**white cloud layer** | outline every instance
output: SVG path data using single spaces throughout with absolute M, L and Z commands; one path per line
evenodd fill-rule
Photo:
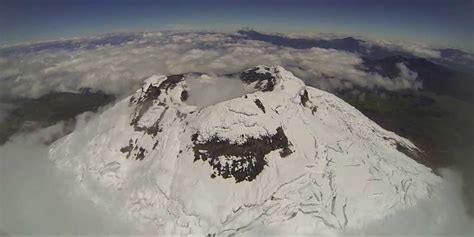
M 402 73 L 395 81 L 375 73 L 365 72 L 357 68 L 362 59 L 354 54 L 328 49 L 315 48 L 309 49 L 294 49 L 276 46 L 264 42 L 240 39 L 224 33 L 168 32 L 147 33 L 133 41 L 120 45 L 99 47 L 95 49 L 80 49 L 72 50 L 50 49 L 24 55 L 13 55 L 0 58 L 0 97 L 9 96 L 38 97 L 51 91 L 75 91 L 82 87 L 89 87 L 118 95 L 126 95 L 138 88 L 145 77 L 154 74 L 172 74 L 188 72 L 200 72 L 220 74 L 236 72 L 259 64 L 282 65 L 310 84 L 325 90 L 330 90 L 355 86 L 371 88 L 379 87 L 391 90 L 410 88 L 413 86 L 413 78 Z
M 376 45 L 390 50 L 408 53 L 419 57 L 428 58 L 440 58 L 441 54 L 439 50 L 435 49 L 428 45 L 423 43 L 412 41 L 409 42 L 405 41 L 392 41 L 377 39 L 365 39 L 367 45 Z
M 118 210 L 121 208 L 113 198 L 108 200 L 110 204 L 109 209 L 94 204 L 90 199 L 80 192 L 73 178 L 58 172 L 52 161 L 48 159 L 48 148 L 42 142 L 57 134 L 62 128 L 62 123 L 26 136 L 16 136 L 13 141 L 0 147 L 0 236 L 47 235 L 45 236 L 57 235 L 61 236 L 68 235 L 120 235 L 141 234 L 133 225 L 120 218 Z

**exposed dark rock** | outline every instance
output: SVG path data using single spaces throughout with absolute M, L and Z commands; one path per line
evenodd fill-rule
M 181 101 L 183 101 L 183 102 L 187 100 L 189 96 L 189 93 L 185 90 L 183 90 L 181 94 Z
M 133 126 L 135 131 L 142 131 L 149 135 L 154 136 L 158 135 L 156 134 L 162 131 L 161 125 L 160 127 L 160 122 L 166 112 L 168 108 L 169 107 L 164 107 L 163 111 L 152 126 L 148 127 L 142 127 L 138 125 L 138 122 L 143 115 L 144 111 L 149 110 L 147 109 L 151 106 L 151 102 L 147 103 L 146 107 L 140 107 L 140 109 L 138 113 L 132 120 L 130 124 L 131 125 Z
M 266 137 L 254 138 L 250 137 L 242 144 L 236 144 L 229 140 L 216 137 L 214 137 L 204 142 L 200 142 L 197 140 L 199 133 L 193 134 L 191 138 L 194 144 L 193 151 L 194 151 L 195 161 L 200 160 L 207 161 L 213 170 L 212 177 L 220 176 L 224 178 L 229 178 L 233 177 L 237 183 L 244 181 L 252 181 L 259 174 L 263 171 L 264 167 L 267 163 L 265 156 L 273 150 L 282 149 L 279 156 L 285 157 L 293 152 L 289 149 L 290 144 L 282 128 L 279 127 L 276 134 Z
M 175 75 L 171 75 L 169 76 L 158 85 L 150 85 L 145 92 L 144 96 L 143 96 L 139 98 L 135 98 L 133 95 L 130 101 L 132 103 L 138 104 L 158 99 L 158 98 L 162 92 L 165 92 L 171 89 L 174 89 L 176 85 L 184 79 L 184 75 L 182 74 L 179 74 Z
M 265 114 L 265 108 L 262 102 L 258 99 L 257 99 L 254 101 L 258 108 L 261 109 Z
M 154 125 L 150 127 L 143 130 L 147 133 L 147 134 L 153 136 L 153 137 L 157 135 L 160 132 L 162 132 L 162 129 L 159 122 L 161 121 L 157 121 L 153 124 Z
M 167 76 L 167 79 L 162 82 L 159 87 L 161 89 L 170 90 L 174 89 L 176 85 L 184 79 L 184 75 L 182 74 L 175 74 L 177 75 L 173 75 Z
M 184 75 L 180 74 L 181 75 L 173 75 L 169 76 L 158 85 L 149 85 L 146 91 L 141 91 L 143 92 L 141 96 L 137 98 L 133 96 L 130 101 L 130 105 L 136 104 L 135 111 L 131 119 L 130 125 L 132 125 L 135 131 L 145 132 L 144 133 L 153 137 L 157 136 L 163 129 L 160 123 L 169 108 L 164 102 L 157 100 L 162 93 L 168 93 L 168 90 L 174 89 L 178 83 L 184 79 Z M 136 139 L 135 144 L 129 144 L 128 146 L 121 149 L 122 153 L 128 152 L 127 159 L 133 153 L 136 160 L 143 160 L 148 152 L 145 148 L 138 146 Z M 142 117 L 151 107 L 162 108 L 161 114 L 158 116 L 152 125 L 140 125 L 139 122 Z M 188 96 L 187 91 L 184 90 L 181 95 L 181 100 L 186 100 Z M 185 118 L 187 115 L 177 111 L 177 117 L 181 119 Z M 156 139 L 152 149 L 155 149 L 158 144 Z
M 420 150 L 416 149 L 414 149 L 410 148 L 405 145 L 398 142 L 396 144 L 396 149 L 400 152 L 413 159 L 418 161 L 422 159 L 423 155 L 423 154 Z
M 139 151 L 136 155 L 136 160 L 143 160 L 145 157 L 145 153 L 147 152 L 144 148 L 140 147 L 139 150 Z
M 301 104 L 304 106 L 306 106 L 306 104 L 309 100 L 309 98 L 307 90 L 304 90 L 302 94 L 300 95 L 301 99 Z
M 312 105 L 314 106 L 311 106 L 311 109 L 312 115 L 316 115 L 315 114 L 317 111 L 318 107 L 316 105 Z
M 137 102 L 135 103 L 142 103 L 148 101 L 150 101 L 158 99 L 158 98 L 161 93 L 161 89 L 158 87 L 160 86 L 150 85 L 146 91 L 145 90 L 145 94 L 143 97 L 139 98 Z
M 308 91 L 306 90 L 304 90 L 300 95 L 300 100 L 302 105 L 305 107 L 308 105 L 309 99 Z M 312 105 L 308 107 L 311 109 L 312 116 L 313 114 L 314 116 L 317 111 L 318 107 L 316 105 Z
M 120 151 L 125 154 L 126 153 L 127 153 L 126 158 L 130 158 L 129 157 L 132 151 L 134 146 L 133 147 L 133 142 L 130 138 L 129 143 L 127 146 L 121 148 Z
M 141 105 L 136 107 L 135 110 L 134 116 L 131 121 L 130 124 L 131 125 L 136 125 L 141 118 L 144 114 L 153 104 L 151 100 L 149 101 L 143 101 Z
M 258 72 L 259 68 L 254 68 L 243 72 L 239 75 L 240 79 L 244 82 L 248 84 L 250 84 L 256 82 L 255 88 L 260 90 L 264 92 L 268 91 L 272 91 L 274 88 L 276 81 L 275 77 L 269 72 L 262 73 Z M 269 67 L 265 67 L 266 70 L 269 70 Z
M 144 95 L 139 98 L 132 97 L 130 103 L 133 104 L 137 104 L 133 118 L 131 120 L 130 125 L 134 126 L 135 131 L 145 131 L 148 135 L 156 136 L 158 132 L 162 130 L 159 123 L 164 115 L 168 108 L 164 103 L 158 101 L 158 105 L 154 105 L 155 102 L 162 93 L 167 93 L 168 90 L 172 89 L 180 82 L 184 79 L 184 75 L 180 74 L 178 75 L 173 75 L 169 76 L 158 85 L 150 85 L 144 93 Z M 164 110 L 153 126 L 149 127 L 142 127 L 138 126 L 138 122 L 141 118 L 152 106 L 163 106 Z M 186 100 L 188 96 L 187 91 L 183 91 L 181 95 L 181 100 Z
M 184 120 L 187 116 L 187 114 L 185 113 L 179 112 L 181 111 L 176 111 L 176 115 L 180 120 Z
M 132 140 L 131 138 L 129 141 L 129 144 L 126 146 L 121 148 L 120 151 L 125 154 L 126 154 L 126 159 L 128 159 L 132 154 L 132 152 L 136 160 L 142 160 L 145 158 L 145 154 L 149 152 L 148 151 L 142 147 L 138 146 L 137 144 L 137 140 L 135 140 L 135 145 Z M 158 141 L 156 141 L 153 147 L 154 150 L 157 145 L 158 145 Z
M 412 148 L 392 138 L 387 137 L 383 137 L 384 140 L 387 140 L 395 143 L 396 150 L 402 153 L 416 161 L 421 164 L 425 165 L 425 166 L 434 168 L 435 166 L 430 160 L 428 156 L 421 150 L 417 148 Z M 436 169 L 433 169 L 435 173 L 437 173 Z
M 154 144 L 152 149 L 154 150 L 157 146 L 159 143 L 158 139 L 156 142 L 155 140 L 155 144 Z

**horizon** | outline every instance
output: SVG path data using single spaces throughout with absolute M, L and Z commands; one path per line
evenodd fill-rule
M 0 49 L 5 49 L 9 48 L 20 47 L 49 43 L 74 40 L 82 40 L 125 34 L 137 34 L 173 32 L 192 33 L 190 32 L 203 33 L 217 33 L 230 34 L 237 33 L 240 31 L 254 31 L 263 34 L 287 37 L 293 39 L 310 39 L 319 40 L 317 39 L 328 40 L 350 38 L 377 45 L 383 46 L 382 42 L 389 43 L 393 45 L 399 45 L 412 43 L 428 48 L 426 49 L 438 50 L 449 49 L 458 50 L 465 53 L 474 54 L 474 50 L 457 48 L 446 45 L 432 45 L 422 41 L 418 41 L 415 39 L 399 39 L 379 38 L 372 36 L 366 36 L 354 34 L 335 33 L 327 32 L 313 32 L 295 31 L 291 32 L 277 31 L 269 31 L 247 27 L 236 28 L 231 30 L 211 29 L 195 29 L 187 27 L 183 24 L 178 26 L 170 26 L 172 27 L 153 30 L 121 30 L 106 32 L 95 33 L 84 35 L 78 35 L 66 37 L 39 39 L 8 44 L 0 44 Z
M 311 33 L 356 36 L 394 41 L 420 42 L 436 48 L 454 48 L 474 53 L 473 37 L 474 29 L 470 26 L 473 20 L 471 13 L 474 8 L 473 1 L 458 0 L 453 2 L 418 0 L 413 2 L 401 0 L 378 2 L 369 0 L 357 1 L 310 1 L 298 0 L 293 2 L 260 0 L 254 1 L 243 0 L 222 2 L 211 0 L 196 2 L 187 0 L 179 1 L 170 1 L 166 0 L 154 1 L 145 0 L 135 1 L 122 0 L 116 1 L 105 0 L 101 1 L 69 1 L 47 0 L 40 3 L 30 0 L 16 1 L 4 0 L 0 3 L 4 6 L 0 12 L 0 44 L 4 46 L 26 43 L 55 40 L 63 38 L 79 38 L 118 32 L 149 32 L 183 28 L 189 30 L 236 31 L 247 26 L 258 31 L 284 33 Z

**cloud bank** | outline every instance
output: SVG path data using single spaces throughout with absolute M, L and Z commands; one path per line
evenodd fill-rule
M 173 74 L 189 72 L 199 72 L 220 74 L 237 72 L 259 64 L 280 65 L 288 69 L 311 85 L 329 91 L 341 88 L 350 88 L 354 86 L 366 88 L 383 88 L 389 90 L 413 88 L 413 78 L 402 74 L 395 80 L 374 73 L 361 71 L 358 67 L 362 62 L 361 58 L 355 54 L 329 49 L 314 48 L 302 50 L 276 46 L 268 43 L 243 39 L 234 34 L 209 32 L 156 32 L 142 34 L 119 44 L 103 44 L 96 47 L 79 47 L 71 49 L 63 47 L 49 47 L 43 50 L 16 54 L 0 54 L 0 98 L 16 96 L 35 98 L 52 91 L 76 91 L 84 86 L 119 95 L 128 95 L 141 85 L 144 78 L 153 74 Z
M 373 45 L 385 48 L 393 51 L 404 52 L 418 57 L 427 58 L 441 58 L 441 53 L 439 50 L 435 49 L 428 45 L 423 43 L 412 41 L 409 42 L 405 41 L 391 41 L 379 39 L 365 39 L 365 43 L 368 47 Z
M 123 202 L 116 194 L 106 192 L 101 193 L 107 197 L 107 203 L 98 203 L 81 188 L 73 178 L 61 173 L 48 158 L 48 147 L 42 144 L 62 131 L 65 124 L 60 123 L 25 136 L 17 135 L 12 141 L 0 147 L 0 184 L 1 188 L 0 197 L 0 235 L 25 235 L 29 234 L 40 235 L 126 235 L 151 234 L 150 230 L 143 226 L 137 227 L 127 221 L 121 214 Z M 394 214 L 385 219 L 374 222 L 361 229 L 349 230 L 337 235 L 342 236 L 379 236 L 383 235 L 400 236 L 415 236 L 438 235 L 446 236 L 459 235 L 468 235 L 474 233 L 474 221 L 466 213 L 466 208 L 462 199 L 462 181 L 459 175 L 452 170 L 445 170 L 441 173 L 446 182 L 434 199 L 419 201 L 417 205 Z M 86 113 L 77 117 L 76 126 L 82 127 L 97 114 Z M 265 229 L 256 229 L 254 233 L 277 235 L 273 230 L 262 227 Z
M 116 210 L 120 210 L 114 199 L 109 200 L 114 209 L 106 209 L 93 203 L 89 197 L 78 191 L 77 185 L 72 178 L 60 173 L 48 158 L 48 147 L 41 143 L 55 135 L 63 126 L 59 124 L 27 136 L 18 136 L 11 142 L 0 147 L 0 236 L 35 235 L 83 235 L 138 234 L 142 233 L 131 224 L 124 221 Z

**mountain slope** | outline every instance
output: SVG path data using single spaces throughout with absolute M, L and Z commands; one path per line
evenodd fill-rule
M 105 94 L 101 92 L 90 92 L 85 89 L 82 93 L 59 92 L 48 94 L 36 99 L 25 98 L 5 99 L 2 100 L 13 107 L 4 120 L 0 120 L 0 145 L 6 143 L 12 135 L 23 130 L 25 131 L 34 130 L 39 127 L 47 127 L 62 121 L 66 121 L 74 125 L 74 117 L 87 111 L 95 111 L 100 107 L 109 103 L 115 99 L 112 95 Z
M 474 102 L 474 97 L 473 93 L 474 89 L 474 82 L 471 75 L 459 71 L 453 70 L 449 68 L 429 61 L 423 58 L 419 58 L 399 56 L 392 56 L 374 60 L 366 58 L 365 57 L 362 69 L 371 72 L 376 72 L 385 77 L 394 78 L 400 73 L 399 64 L 403 64 L 412 71 L 417 73 L 417 79 L 423 83 L 423 89 L 441 95 L 445 95 L 472 103 Z
M 320 48 L 341 50 L 357 54 L 373 59 L 377 59 L 397 54 L 405 54 L 402 52 L 395 51 L 374 44 L 370 44 L 363 40 L 350 37 L 331 39 L 300 38 L 293 38 L 280 35 L 268 34 L 250 30 L 241 30 L 237 32 L 243 37 L 248 39 L 261 41 L 270 43 L 275 45 L 300 49 L 307 49 L 315 47 Z
M 438 184 L 444 182 L 428 168 L 416 162 L 419 151 L 411 142 L 383 129 L 337 97 L 317 89 L 305 86 L 303 82 L 281 67 L 259 66 L 235 75 L 252 93 L 200 108 L 187 103 L 188 96 L 198 92 L 187 86 L 187 75 L 151 76 L 134 95 L 119 102 L 83 127 L 53 144 L 50 150 L 51 159 L 63 170 L 73 173 L 86 193 L 99 205 L 111 208 L 111 199 L 121 204 L 124 216 L 160 234 L 205 234 L 276 233 L 332 233 L 349 228 L 357 228 L 402 209 L 416 204 L 417 200 L 435 197 Z

